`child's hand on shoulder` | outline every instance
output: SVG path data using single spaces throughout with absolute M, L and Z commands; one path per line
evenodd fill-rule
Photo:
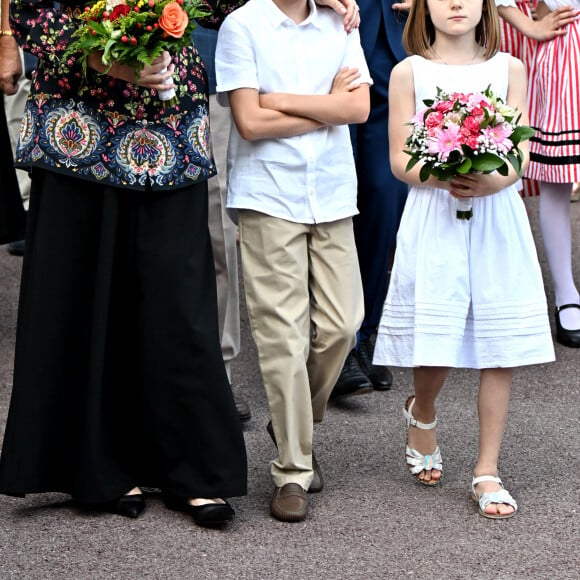
M 538 14 L 537 18 L 529 22 L 528 36 L 533 39 L 540 41 L 546 41 L 567 33 L 567 26 L 578 18 L 579 13 L 571 6 L 561 6 L 552 12 L 542 1 L 538 5 Z
M 345 66 L 335 75 L 330 92 L 330 94 L 345 92 L 349 92 L 357 88 L 359 85 L 354 83 L 360 76 L 359 68 L 351 68 Z

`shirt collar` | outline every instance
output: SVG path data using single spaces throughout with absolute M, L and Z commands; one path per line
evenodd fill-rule
M 266 17 L 270 20 L 274 27 L 278 27 L 282 25 L 283 22 L 290 20 L 289 17 L 280 10 L 273 0 L 255 0 L 263 10 Z M 317 28 L 320 28 L 320 20 L 317 6 L 314 0 L 308 0 L 310 11 L 308 16 L 299 26 L 311 25 Z

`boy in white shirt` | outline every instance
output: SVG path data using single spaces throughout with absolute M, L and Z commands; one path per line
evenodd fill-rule
M 228 207 L 238 211 L 241 250 L 247 306 L 272 420 L 268 429 L 278 448 L 278 456 L 270 468 L 276 488 L 270 506 L 272 515 L 283 521 L 302 521 L 307 515 L 307 492 L 322 490 L 321 473 L 312 453 L 313 422 L 321 422 L 328 399 L 363 317 L 362 289 L 351 219 L 356 213 L 356 172 L 347 124 L 365 122 L 369 112 L 369 87 L 372 83 L 356 31 L 346 34 L 341 17 L 327 9 L 319 9 L 312 0 L 252 0 L 231 14 L 220 28 L 216 53 L 217 93 L 223 105 L 227 93 L 235 124 L 230 135 L 228 155 Z

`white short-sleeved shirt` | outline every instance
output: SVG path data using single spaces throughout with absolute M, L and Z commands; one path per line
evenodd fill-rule
M 318 9 L 313 1 L 309 0 L 310 13 L 307 19 L 297 25 L 270 0 L 250 0 L 246 4 L 229 15 L 220 28 L 216 52 L 216 72 L 218 99 L 227 106 L 227 92 L 241 88 L 253 88 L 262 93 L 282 92 L 297 94 L 329 94 L 334 76 L 344 66 L 357 67 L 361 75 L 357 82 L 373 84 L 363 53 L 358 31 L 348 34 L 344 31 L 342 18 L 330 9 Z M 329 126 L 300 136 L 252 141 L 242 139 L 233 123 L 228 150 L 228 187 L 227 204 L 229 208 L 250 209 L 298 223 L 319 223 L 337 220 L 356 214 L 356 174 L 348 126 Z

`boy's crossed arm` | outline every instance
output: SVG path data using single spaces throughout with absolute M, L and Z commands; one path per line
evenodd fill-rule
M 352 83 L 361 75 L 356 68 L 343 67 L 335 76 L 330 93 L 325 95 L 305 95 L 282 93 L 259 94 L 256 89 L 242 88 L 229 92 L 229 100 L 236 126 L 241 137 L 246 140 L 292 137 L 313 131 L 327 125 L 339 125 L 366 122 L 370 108 L 369 86 L 365 83 L 357 85 Z

